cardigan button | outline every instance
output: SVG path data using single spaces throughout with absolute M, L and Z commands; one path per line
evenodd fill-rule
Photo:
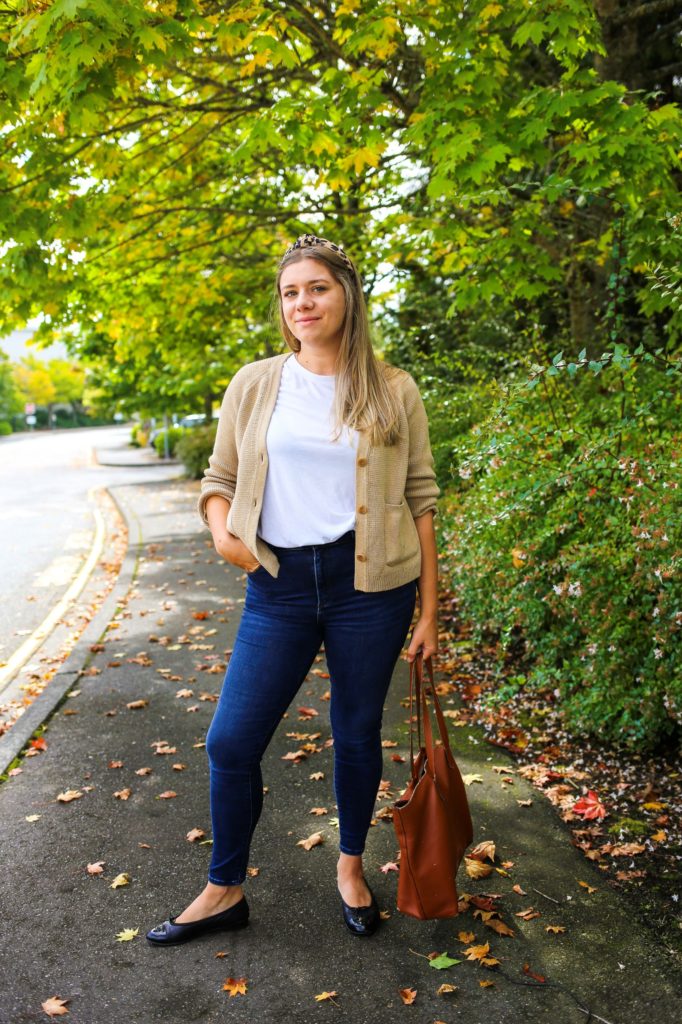
M 367 560 L 367 556 L 363 554 L 358 554 L 357 556 L 357 560 L 361 562 L 366 562 Z
M 362 514 L 366 514 L 368 511 L 367 507 L 364 505 L 362 505 L 357 508 L 358 513 Z
M 357 461 L 357 465 L 361 467 L 365 467 L 367 464 L 368 460 L 365 458 L 359 458 Z

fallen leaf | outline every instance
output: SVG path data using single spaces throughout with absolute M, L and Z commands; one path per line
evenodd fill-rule
M 480 960 L 488 954 L 490 948 L 488 943 L 484 943 L 486 944 L 471 946 L 463 951 L 469 960 Z
M 81 798 L 83 794 L 77 790 L 68 790 L 59 794 L 56 799 L 57 801 L 66 803 Z
M 134 774 L 141 776 L 146 776 L 152 773 L 151 767 L 143 767 L 136 770 Z
M 64 1000 L 57 996 L 53 996 L 41 1003 L 41 1007 L 48 1016 L 52 1017 L 65 1014 L 69 1012 L 66 1007 L 66 1003 L 70 1001 L 69 999 Z
M 25 820 L 28 822 L 34 822 L 40 819 L 41 815 L 37 814 L 34 814 L 26 816 Z
M 397 863 L 393 862 L 388 862 L 382 865 L 381 865 L 380 869 L 385 875 L 392 871 L 395 872 L 399 872 L 399 867 Z
M 513 937 L 515 933 L 512 929 L 501 920 L 497 918 L 491 918 L 490 920 L 486 920 L 484 923 L 498 934 L 502 936 Z
M 158 795 L 157 799 L 171 799 L 177 797 L 177 792 L 169 790 Z
M 186 835 L 186 839 L 190 842 L 194 842 L 198 839 L 205 837 L 205 831 L 200 828 L 192 828 Z
M 328 813 L 328 808 L 324 807 L 315 807 L 310 810 L 310 812 L 308 813 L 318 816 L 324 815 Z
M 523 890 L 521 886 L 517 884 L 516 884 L 512 886 L 513 891 L 519 895 L 526 895 L 527 893 Z M 582 884 L 587 884 L 585 883 L 579 883 Z
M 149 705 L 149 701 L 145 699 L 140 699 L 127 703 L 126 706 L 129 709 L 140 709 Z
M 309 779 L 316 781 L 322 780 L 325 776 L 323 771 L 320 771 L 309 774 Z
M 413 988 L 405 988 L 399 990 L 399 994 L 404 1004 L 407 1005 L 414 1003 L 417 995 L 417 990 Z
M 286 760 L 290 760 L 296 763 L 298 763 L 302 760 L 308 757 L 308 753 L 304 750 L 300 749 L 296 751 L 291 751 L 281 757 L 281 759 Z
M 260 868 L 252 866 L 248 866 L 247 869 L 247 875 L 250 877 L 257 877 L 260 873 Z
M 546 926 L 546 931 L 550 933 L 555 934 L 564 933 L 566 930 L 565 926 L 551 925 Z
M 119 760 L 111 760 L 108 764 L 108 768 L 113 769 L 118 769 L 124 767 L 124 762 Z
M 324 841 L 322 834 L 317 832 L 310 835 L 308 838 L 298 841 L 296 845 L 301 846 L 306 850 L 309 851 L 314 847 L 323 843 Z
M 456 959 L 450 958 L 446 952 L 445 952 L 429 960 L 429 966 L 439 970 L 446 969 L 454 965 L 461 963 L 462 961 Z
M 193 696 L 193 690 L 185 688 L 179 690 L 175 693 L 176 698 L 189 698 Z
M 228 956 L 228 952 L 226 951 L 219 951 L 214 954 L 214 958 L 222 959 Z
M 185 764 L 181 763 L 175 763 L 172 765 L 172 769 L 176 771 L 181 771 L 185 770 L 187 766 Z
M 387 740 L 382 740 L 381 746 L 384 748 L 393 748 L 398 746 L 398 742 L 394 741 L 386 739 Z
M 493 872 L 493 867 L 482 863 L 478 860 L 473 860 L 468 857 L 464 858 L 465 869 L 468 876 L 475 879 L 488 877 Z
M 581 815 L 585 820 L 596 819 L 603 819 L 607 814 L 606 809 L 599 799 L 595 791 L 589 790 L 586 796 L 583 796 L 576 800 L 571 809 L 575 813 Z
M 591 894 L 597 891 L 597 888 L 584 881 L 578 880 L 579 885 L 586 888 L 589 894 Z
M 137 936 L 139 932 L 139 928 L 131 929 L 133 928 L 128 928 L 123 930 L 116 935 L 116 940 L 120 942 L 124 942 L 131 941 Z
M 306 720 L 316 716 L 320 713 L 316 709 L 309 707 L 300 707 L 297 709 L 300 717 L 299 720 Z
M 328 1001 L 335 1002 L 335 997 L 339 996 L 336 990 L 329 992 L 325 991 L 319 994 L 314 996 L 314 997 L 317 1002 Z
M 474 773 L 462 775 L 462 779 L 464 783 L 468 786 L 474 783 L 483 783 L 483 780 L 480 774 Z
M 646 849 L 645 845 L 634 842 L 614 846 L 610 851 L 611 856 L 632 856 L 644 852 Z
M 119 791 L 115 791 L 113 795 L 118 799 L 126 801 L 132 794 L 132 790 L 129 788 L 125 788 Z
M 525 920 L 530 920 L 541 915 L 541 914 L 532 907 L 530 907 L 517 912 L 516 912 L 515 916 L 518 916 Z
M 495 983 L 493 981 L 487 980 L 483 980 L 479 981 L 479 986 L 482 987 L 493 987 Z
M 533 978 L 537 981 L 541 983 L 545 983 L 545 977 L 536 973 L 532 971 L 528 963 L 525 963 L 523 967 L 523 972 Z
M 436 992 L 437 995 L 442 996 L 453 993 L 458 991 L 458 986 L 452 984 L 446 983 L 442 983 L 439 987 Z
M 517 799 L 516 801 L 519 806 L 528 807 L 532 805 L 533 801 L 530 798 L 525 800 Z
M 228 992 L 231 997 L 247 994 L 247 981 L 246 977 L 236 978 L 228 977 L 223 985 L 223 990 Z
M 460 931 L 458 934 L 458 940 L 463 943 L 468 944 L 472 943 L 475 938 L 475 934 L 471 932 Z
M 475 846 L 467 855 L 469 858 L 482 861 L 487 859 L 494 863 L 496 850 L 495 843 L 492 841 L 483 841 Z
M 100 862 L 88 863 L 86 869 L 89 875 L 99 875 L 103 873 L 105 861 L 98 861 Z
M 110 887 L 115 889 L 130 884 L 131 878 L 129 874 L 124 872 L 117 875 L 111 884 Z
M 48 746 L 46 740 L 42 737 L 30 740 L 29 746 L 33 749 L 42 751 L 46 750 Z

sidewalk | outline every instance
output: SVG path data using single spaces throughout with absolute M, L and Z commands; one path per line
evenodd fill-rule
M 152 948 L 143 937 L 148 927 L 181 910 L 204 885 L 211 846 L 185 838 L 195 828 L 210 834 L 205 736 L 236 630 L 244 594 L 243 575 L 218 559 L 194 509 L 198 484 L 173 480 L 111 489 L 128 516 L 140 523 L 142 557 L 132 591 L 119 594 L 119 610 L 85 672 L 46 724 L 45 749 L 22 761 L 22 771 L 0 785 L 2 831 L 0 1024 L 32 1024 L 47 1020 L 40 1003 L 54 995 L 68 1001 L 65 1021 L 75 1024 L 217 1024 L 223 1021 L 380 1024 L 409 1021 L 479 1024 L 571 1024 L 590 1020 L 587 1010 L 609 1024 L 639 1024 L 644 1017 L 665 1024 L 682 1019 L 682 1002 L 674 966 L 663 960 L 654 935 L 633 925 L 627 906 L 574 847 L 551 806 L 518 776 L 502 782 L 514 761 L 485 742 L 481 731 L 452 727 L 453 746 L 462 772 L 481 777 L 468 788 L 477 843 L 488 840 L 497 844 L 493 873 L 477 882 L 460 870 L 460 892 L 479 895 L 479 903 L 452 921 L 416 922 L 395 911 L 396 874 L 379 870 L 397 854 L 391 821 L 379 819 L 369 833 L 365 870 L 381 906 L 392 914 L 374 938 L 358 941 L 343 926 L 335 882 L 337 840 L 332 785 L 324 661 L 318 662 L 272 742 L 263 765 L 267 796 L 252 850 L 253 877 L 247 883 L 252 915 L 250 928 L 167 949 Z M 384 776 L 396 796 L 406 780 L 406 767 L 390 755 L 406 755 L 406 665 L 399 663 L 386 707 L 384 737 L 399 744 L 385 750 Z M 514 935 L 504 938 L 483 920 L 491 894 L 501 894 L 493 902 Z M 501 966 L 486 967 L 467 959 L 464 950 L 487 942 Z M 316 747 L 298 762 L 282 759 L 311 741 L 299 734 L 319 732 Z M 433 969 L 426 955 L 445 952 L 462 962 L 445 970 Z M 227 978 L 247 978 L 247 994 L 231 997 L 222 986 Z M 325 842 L 306 852 L 297 842 L 319 831 Z M 416 988 L 416 1002 L 404 1006 L 398 990 Z M 322 992 L 337 992 L 334 1003 L 314 1000 Z M 130 883 L 112 889 L 112 881 L 124 872 Z M 116 941 L 126 929 L 139 930 L 130 941 Z M 435 994 L 442 984 L 458 987 L 448 995 Z M 319 712 L 305 719 L 296 710 L 302 706 Z M 80 795 L 66 803 L 56 799 L 71 790 Z M 86 867 L 100 862 L 103 873 L 89 875 Z M 515 916 L 531 906 L 540 916 Z M 448 710 L 457 711 L 456 698 L 445 698 Z

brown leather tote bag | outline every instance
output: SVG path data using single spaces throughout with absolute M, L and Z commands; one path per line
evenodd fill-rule
M 447 728 L 435 689 L 431 659 L 426 662 L 429 684 L 423 684 L 423 657 L 419 654 L 410 667 L 410 751 L 411 777 L 405 790 L 393 806 L 393 822 L 400 848 L 400 867 L 397 902 L 399 912 L 421 919 L 453 918 L 458 912 L 456 873 L 467 847 L 473 840 L 473 829 L 464 783 L 450 748 Z M 432 701 L 441 741 L 435 744 L 427 696 Z M 415 702 L 419 751 L 414 757 L 412 717 Z

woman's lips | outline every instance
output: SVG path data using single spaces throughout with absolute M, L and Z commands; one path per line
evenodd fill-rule
M 308 323 L 315 322 L 321 318 L 315 317 L 311 317 L 309 318 L 302 318 L 296 321 L 297 324 L 304 324 Z

